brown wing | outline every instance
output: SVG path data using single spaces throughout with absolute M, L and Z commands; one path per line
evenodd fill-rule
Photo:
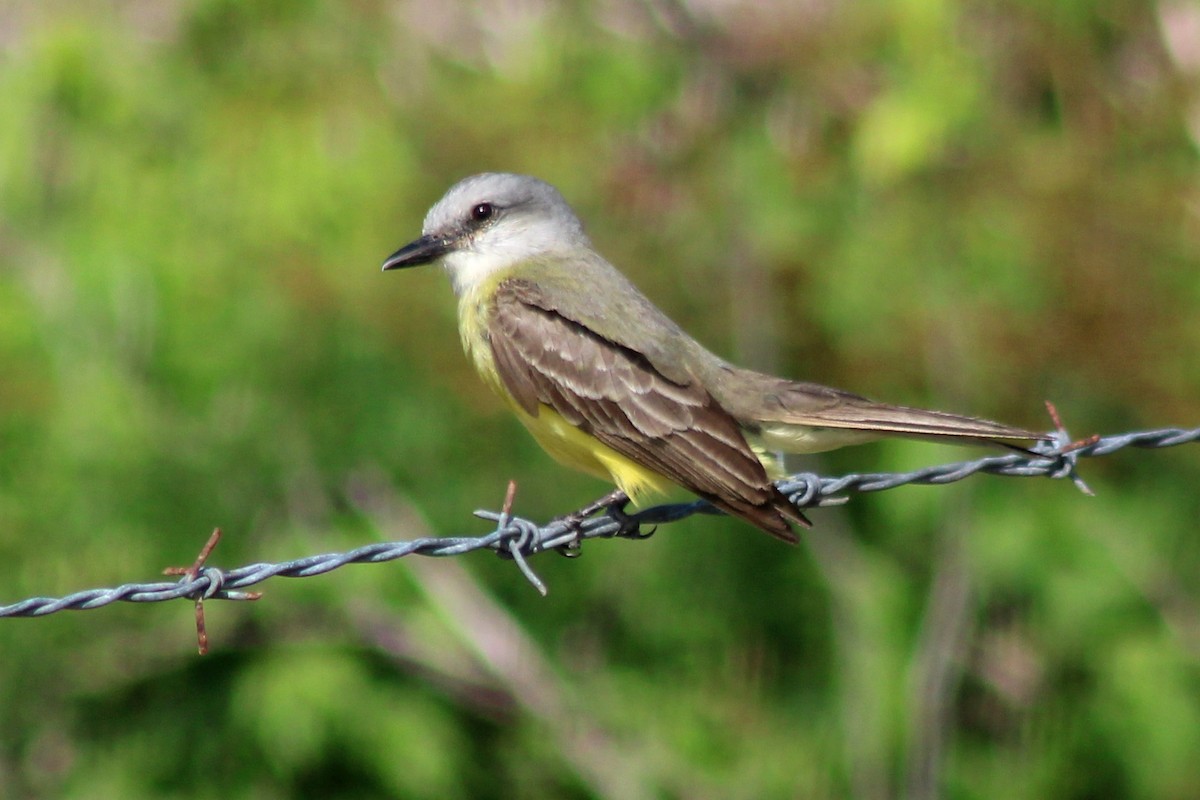
M 527 412 L 536 416 L 542 403 L 613 450 L 662 475 L 729 512 L 788 542 L 797 541 L 787 520 L 808 526 L 808 520 L 777 490 L 745 440 L 736 422 L 698 382 L 681 383 L 667 379 L 640 353 L 599 336 L 584 325 L 559 313 L 533 284 L 515 279 L 502 283 L 495 294 L 487 330 L 496 367 L 508 391 Z

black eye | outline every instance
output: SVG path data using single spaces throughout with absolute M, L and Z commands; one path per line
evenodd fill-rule
M 473 207 L 471 211 L 471 216 L 474 221 L 481 222 L 488 220 L 493 216 L 495 209 L 491 203 L 484 202 Z

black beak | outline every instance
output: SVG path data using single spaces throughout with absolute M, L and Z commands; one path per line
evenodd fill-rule
M 402 247 L 386 259 L 382 267 L 384 271 L 418 266 L 430 263 L 442 257 L 452 249 L 452 243 L 445 238 L 426 235 Z

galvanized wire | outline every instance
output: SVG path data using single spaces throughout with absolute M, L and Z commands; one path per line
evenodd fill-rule
M 412 555 L 447 557 L 488 549 L 515 561 L 527 579 L 543 594 L 547 589 L 527 563 L 527 557 L 550 549 L 570 553 L 581 541 L 597 538 L 646 538 L 643 528 L 669 523 L 699 513 L 721 513 L 703 500 L 689 503 L 660 505 L 630 515 L 612 508 L 574 524 L 569 517 L 543 524 L 502 512 L 480 510 L 474 514 L 497 525 L 490 533 L 477 537 L 430 537 L 405 541 L 374 543 L 346 552 L 310 556 L 280 563 L 258 563 L 229 570 L 205 566 L 177 581 L 124 584 L 118 587 L 84 590 L 60 598 L 34 597 L 0 608 L 0 617 L 37 617 L 60 611 L 94 609 L 116 602 L 155 602 L 182 598 L 199 599 L 247 599 L 251 596 L 241 590 L 277 576 L 299 578 L 323 574 L 351 563 L 381 563 Z M 980 473 L 1017 477 L 1069 478 L 1084 491 L 1089 491 L 1074 471 L 1079 458 L 1105 456 L 1126 447 L 1162 448 L 1200 441 L 1200 429 L 1169 428 L 1100 437 L 1080 446 L 1067 446 L 1065 433 L 1027 453 L 1013 452 L 901 473 L 856 473 L 833 478 L 802 472 L 779 481 L 778 486 L 800 508 L 845 503 L 851 493 L 880 491 L 908 484 L 943 485 Z

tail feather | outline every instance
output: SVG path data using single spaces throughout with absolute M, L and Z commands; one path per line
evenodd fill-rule
M 984 419 L 951 413 L 884 404 L 860 400 L 839 403 L 820 410 L 810 410 L 787 414 L 773 421 L 819 427 L 869 431 L 885 433 L 992 440 L 997 439 L 1015 439 L 1034 440 L 1048 438 L 1046 434 L 1036 432 Z
M 886 435 L 938 439 L 962 443 L 1004 444 L 1004 440 L 1046 440 L 1050 435 L 975 417 L 875 402 L 849 392 L 817 384 L 787 380 L 746 370 L 737 370 L 737 391 L 726 395 L 727 408 L 770 449 L 799 453 L 818 452 L 867 441 Z

